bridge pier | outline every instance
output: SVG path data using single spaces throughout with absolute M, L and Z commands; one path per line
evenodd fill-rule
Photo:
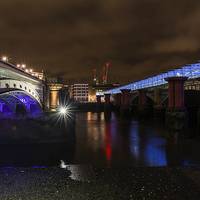
M 197 121 L 198 133 L 197 133 L 199 137 L 200 135 L 200 106 L 197 112 Z M 195 79 L 198 81 L 200 81 L 200 77 Z
M 165 119 L 165 109 L 166 109 L 161 103 L 162 91 L 159 87 L 159 89 L 154 89 L 154 106 L 153 104 L 154 110 L 154 120 L 161 120 Z
M 104 115 L 105 119 L 110 119 L 111 117 L 111 107 L 110 98 L 110 94 L 105 94 L 105 98 L 104 111 Z
M 138 90 L 139 94 L 139 104 L 137 110 L 137 116 L 138 120 L 147 120 L 149 116 L 149 109 L 147 103 L 147 89 L 140 89 Z
M 97 98 L 97 103 L 96 108 L 97 112 L 101 112 L 102 111 L 102 107 L 101 98 L 103 96 L 99 95 L 95 98 Z
M 188 115 L 187 110 L 184 105 L 184 83 L 187 79 L 187 77 L 169 77 L 164 80 L 168 81 L 169 87 L 169 105 L 166 111 L 165 116 L 166 135 L 166 137 L 175 138 L 175 139 L 180 138 L 187 138 L 188 136 Z
M 123 89 L 121 90 L 122 94 L 121 102 L 120 111 L 120 119 L 123 120 L 131 120 L 132 116 L 130 102 L 130 91 L 132 90 L 128 89 Z
M 116 96 L 116 101 L 115 110 L 116 114 L 119 114 L 120 113 L 121 99 L 121 93 L 117 93 Z

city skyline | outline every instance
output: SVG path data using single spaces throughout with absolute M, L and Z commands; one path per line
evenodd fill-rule
M 200 33 L 199 27 L 200 21 L 200 4 L 197 0 L 189 1 L 173 1 L 161 2 L 157 0 L 151 1 L 144 0 L 144 1 L 119 0 L 95 1 L 88 0 L 84 1 L 77 0 L 73 1 L 67 1 L 59 0 L 55 2 L 50 2 L 46 0 L 30 2 L 23 0 L 12 1 L 14 0 L 1 2 L 0 13 L 1 18 L 0 23 L 1 30 L 0 35 L 0 41 L 1 45 L 0 50 L 1 56 L 12 57 L 11 63 L 16 64 L 26 64 L 27 68 L 31 68 L 36 71 L 40 71 L 44 70 L 44 74 L 48 77 L 59 77 L 63 79 L 63 82 L 70 84 L 77 83 L 93 83 L 93 70 L 97 69 L 97 76 L 101 73 L 107 62 L 109 63 L 108 76 L 108 83 L 114 83 L 118 81 L 122 85 L 148 78 L 155 75 L 190 64 L 197 63 L 200 58 L 200 41 L 199 37 Z

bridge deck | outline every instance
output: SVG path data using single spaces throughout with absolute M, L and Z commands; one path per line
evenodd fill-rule
M 31 75 L 31 74 L 24 71 L 24 70 L 17 67 L 9 63 L 5 62 L 1 60 L 0 61 L 0 77 L 5 77 L 18 80 L 28 82 L 34 85 L 42 85 L 42 80 L 40 80 L 40 79 L 36 77 Z
M 171 70 L 171 71 L 152 77 L 136 82 L 126 85 L 122 86 L 118 88 L 113 89 L 103 92 L 106 94 L 114 94 L 122 92 L 119 90 L 124 89 L 131 89 L 131 91 L 137 90 L 138 89 L 155 87 L 156 86 L 167 85 L 168 82 L 164 80 L 166 79 L 164 78 L 171 77 L 188 77 L 188 79 L 194 79 L 198 77 L 200 77 L 200 63 L 195 64 L 189 65 L 180 68 L 180 69 Z

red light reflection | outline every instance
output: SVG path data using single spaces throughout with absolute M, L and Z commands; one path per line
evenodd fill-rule
M 112 145 L 111 134 L 110 127 L 109 123 L 107 127 L 106 125 L 105 137 L 105 141 L 106 139 L 105 144 L 106 157 L 107 163 L 107 168 L 110 168 L 111 157 L 112 149 Z

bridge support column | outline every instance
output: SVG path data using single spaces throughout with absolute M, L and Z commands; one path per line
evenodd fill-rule
M 121 99 L 121 93 L 117 93 L 116 96 L 116 100 L 115 111 L 118 115 L 120 113 Z
M 138 120 L 144 120 L 148 119 L 149 115 L 149 109 L 147 103 L 147 89 L 140 89 L 138 90 L 139 94 L 139 104 L 137 110 L 137 116 Z
M 177 139 L 178 138 L 187 138 L 188 136 L 188 114 L 186 109 L 184 105 L 184 83 L 187 79 L 187 77 L 169 77 L 164 79 L 169 82 L 169 105 L 166 111 L 165 116 L 166 135 L 168 137 Z
M 197 112 L 197 120 L 198 132 L 198 136 L 200 136 L 200 106 Z M 200 77 L 195 80 L 200 81 Z
M 101 104 L 101 96 L 97 96 L 97 104 Z
M 111 107 L 110 98 L 110 94 L 105 94 L 105 98 L 104 111 L 104 115 L 105 119 L 110 119 L 111 117 Z
M 154 106 L 153 104 L 154 110 L 154 120 L 164 120 L 165 118 L 165 112 L 166 108 L 161 104 L 162 90 L 160 89 L 154 89 Z
M 96 108 L 97 112 L 101 112 L 102 110 L 101 97 L 103 96 L 99 95 L 95 98 L 97 98 L 97 103 Z
M 132 116 L 130 102 L 130 91 L 132 90 L 128 89 L 123 89 L 121 90 L 122 94 L 121 102 L 120 113 L 120 119 L 123 120 L 131 120 Z

